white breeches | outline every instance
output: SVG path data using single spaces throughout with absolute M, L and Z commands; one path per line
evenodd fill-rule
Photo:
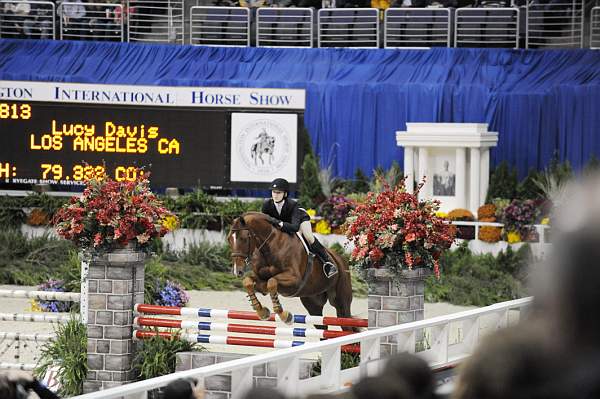
M 313 235 L 311 223 L 310 221 L 305 221 L 300 224 L 300 232 L 310 245 L 314 244 L 315 239 L 314 235 Z

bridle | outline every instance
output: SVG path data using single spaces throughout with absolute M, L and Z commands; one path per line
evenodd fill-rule
M 252 254 L 257 250 L 262 254 L 265 255 L 262 250 L 265 245 L 266 245 L 273 235 L 275 229 L 271 228 L 271 230 L 269 234 L 265 240 L 253 250 L 251 248 L 251 241 L 254 241 L 255 245 L 260 242 L 260 237 L 253 232 L 249 227 L 243 227 L 235 228 L 231 227 L 231 232 L 245 231 L 249 231 L 250 238 L 248 241 L 247 252 L 232 252 L 231 255 L 232 258 L 244 258 L 244 267 L 243 271 L 244 273 L 251 269 L 250 263 Z M 234 262 L 234 273 L 237 273 L 236 267 Z

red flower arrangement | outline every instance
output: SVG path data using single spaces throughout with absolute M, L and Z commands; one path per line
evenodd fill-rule
M 450 247 L 454 239 L 454 230 L 446 221 L 435 214 L 439 207 L 439 201 L 418 200 L 419 190 L 424 186 L 424 181 L 420 183 L 414 193 L 407 193 L 403 180 L 393 189 L 386 182 L 381 193 L 368 192 L 366 201 L 358 205 L 348 219 L 347 237 L 354 243 L 355 247 L 352 253 L 352 258 L 360 269 L 385 267 L 395 275 L 399 275 L 403 269 L 411 269 L 415 267 L 430 267 L 435 273 L 439 278 L 439 258 L 443 251 Z
M 79 247 L 97 250 L 108 250 L 125 246 L 129 243 L 135 243 L 141 248 L 148 246 L 152 238 L 164 236 L 168 231 L 164 223 L 166 218 L 175 218 L 175 216 L 165 208 L 160 200 L 151 192 L 147 173 L 137 173 L 138 178 L 134 181 L 125 181 L 119 182 L 105 176 L 94 177 L 86 181 L 86 187 L 81 197 L 74 197 L 55 214 L 53 220 L 57 233 L 62 237 L 73 242 Z

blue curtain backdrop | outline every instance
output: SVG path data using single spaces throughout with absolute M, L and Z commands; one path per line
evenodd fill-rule
M 323 166 L 331 162 L 337 175 L 351 177 L 358 166 L 369 174 L 378 164 L 386 168 L 396 159 L 402 166 L 403 152 L 395 143 L 395 131 L 406 129 L 406 122 L 488 122 L 492 131 L 499 131 L 499 146 L 491 152 L 493 165 L 504 160 L 517 167 L 521 178 L 531 168 L 544 168 L 557 150 L 562 159 L 569 159 L 575 168 L 581 168 L 592 154 L 600 155 L 600 51 L 584 50 L 545 50 L 461 49 L 401 50 L 225 48 L 89 42 L 0 40 L 0 80 L 51 81 L 91 83 L 184 86 L 222 86 L 304 88 L 308 92 L 305 122 Z

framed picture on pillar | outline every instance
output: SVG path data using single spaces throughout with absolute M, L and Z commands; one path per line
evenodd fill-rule
M 447 150 L 437 150 L 432 154 L 433 168 L 433 195 L 443 197 L 454 197 L 456 194 L 456 162 L 455 151 Z

